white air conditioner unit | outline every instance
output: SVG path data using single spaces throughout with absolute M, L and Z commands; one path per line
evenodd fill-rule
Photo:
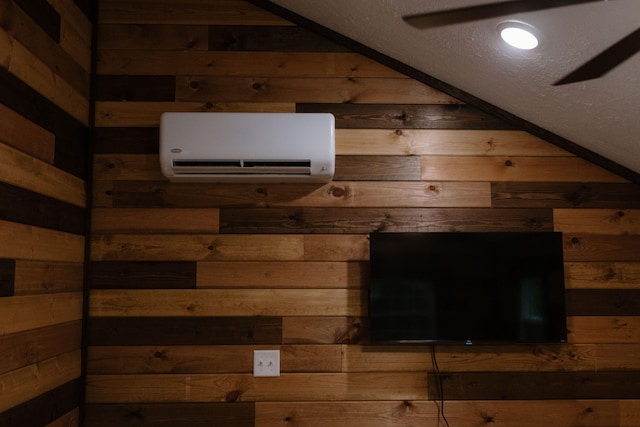
M 160 160 L 162 173 L 172 182 L 219 182 L 252 183 L 329 182 L 333 177 L 335 166 L 335 120 L 333 115 L 328 113 L 218 113 L 168 112 L 162 114 L 160 129 Z

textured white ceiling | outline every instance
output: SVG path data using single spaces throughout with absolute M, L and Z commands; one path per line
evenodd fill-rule
M 586 148 L 640 174 L 640 52 L 601 78 L 562 86 L 552 86 L 553 83 L 622 38 L 640 27 L 640 0 L 611 0 L 514 15 L 443 27 L 418 30 L 405 23 L 401 16 L 425 12 L 488 3 L 484 0 L 271 0 L 272 2 L 395 59 Z M 541 45 L 533 51 L 518 51 L 505 45 L 500 39 L 496 30 L 498 23 L 508 19 L 522 20 L 539 29 L 543 35 Z

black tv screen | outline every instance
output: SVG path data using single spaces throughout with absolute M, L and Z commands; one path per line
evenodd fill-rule
M 469 344 L 514 342 L 525 343 L 551 343 L 566 342 L 566 324 L 562 234 L 555 232 L 450 232 L 391 233 L 382 232 L 370 234 L 370 275 L 369 312 L 372 343 L 444 342 Z

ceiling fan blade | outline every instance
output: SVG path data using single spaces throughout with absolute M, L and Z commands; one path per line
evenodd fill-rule
M 593 79 L 600 77 L 612 70 L 640 50 L 640 28 L 639 28 L 578 68 L 553 84 L 555 86 Z
M 524 12 L 536 11 L 577 4 L 580 4 L 607 0 L 518 0 L 514 1 L 508 1 L 494 2 L 486 4 L 445 10 L 420 14 L 403 16 L 403 19 L 409 24 L 417 28 L 421 29 L 460 23 L 502 16 Z

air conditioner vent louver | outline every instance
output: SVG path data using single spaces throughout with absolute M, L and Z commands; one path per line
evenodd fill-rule
M 295 113 L 164 113 L 161 117 L 160 142 L 160 158 L 162 173 L 173 182 L 251 182 L 255 183 L 270 182 L 329 182 L 333 177 L 335 166 L 335 127 L 333 115 L 326 113 L 299 114 Z

